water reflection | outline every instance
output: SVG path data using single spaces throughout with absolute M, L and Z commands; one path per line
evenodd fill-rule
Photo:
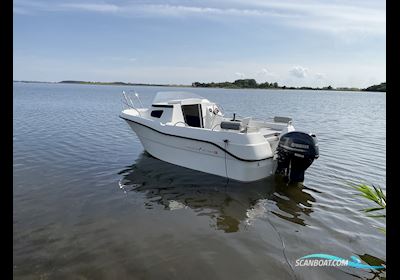
M 309 216 L 313 211 L 312 206 L 312 202 L 316 201 L 314 197 L 309 192 L 321 193 L 314 189 L 309 188 L 301 184 L 290 186 L 280 183 L 276 189 L 276 191 L 270 199 L 276 201 L 276 204 L 281 212 L 273 211 L 271 212 L 283 219 L 303 226 L 307 225 L 305 221 L 302 217 L 304 215 Z M 276 178 L 275 182 L 276 181 L 282 178 Z
M 273 176 L 260 181 L 249 183 L 242 183 L 184 168 L 164 162 L 154 158 L 147 153 L 143 153 L 134 164 L 119 172 L 122 177 L 119 185 L 128 195 L 131 191 L 144 194 L 146 198 L 145 207 L 152 210 L 156 205 L 162 205 L 165 210 L 175 210 L 185 208 L 191 208 L 200 216 L 209 216 L 216 229 L 226 232 L 236 232 L 240 230 L 240 225 L 245 225 L 254 220 L 267 214 L 267 202 L 271 202 L 277 206 L 271 212 L 279 217 L 291 222 L 302 225 L 306 225 L 302 214 L 308 215 L 313 211 L 311 202 L 315 201 L 311 194 L 303 190 L 315 191 L 302 185 L 288 186 L 282 178 Z

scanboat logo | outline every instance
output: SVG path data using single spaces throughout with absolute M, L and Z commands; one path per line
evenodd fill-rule
M 360 258 L 353 256 L 351 256 L 351 260 L 344 259 L 340 257 L 335 256 L 326 254 L 310 254 L 312 255 L 307 255 L 300 258 L 296 260 L 295 267 L 302 266 L 345 266 L 357 268 L 362 269 L 381 269 L 386 268 L 383 266 L 374 266 L 362 264 Z

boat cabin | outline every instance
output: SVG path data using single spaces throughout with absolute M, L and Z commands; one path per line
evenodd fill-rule
M 213 103 L 206 99 L 193 93 L 185 92 L 161 92 L 156 95 L 150 108 L 150 117 L 153 119 L 157 119 L 161 122 L 166 124 L 180 126 L 186 126 L 200 128 L 211 128 L 212 121 L 214 120 L 216 115 L 223 116 L 217 104 Z
M 240 118 L 236 118 L 235 114 L 230 117 L 224 116 L 222 109 L 219 105 L 205 98 L 190 92 L 159 92 L 154 99 L 150 108 L 135 108 L 131 106 L 138 113 L 140 117 L 158 122 L 163 125 L 174 126 L 197 128 L 215 131 L 223 131 L 241 133 L 260 132 L 264 134 L 264 137 L 274 136 L 278 135 L 281 131 L 291 125 L 291 118 L 283 117 L 274 117 L 272 121 L 258 120 L 252 117 Z

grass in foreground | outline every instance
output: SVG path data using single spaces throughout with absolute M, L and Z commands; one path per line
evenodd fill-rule
M 377 218 L 386 218 L 386 212 L 382 214 L 382 211 L 386 211 L 386 195 L 378 185 L 378 187 L 374 186 L 375 185 L 369 186 L 370 185 L 359 183 L 361 184 L 350 184 L 351 187 L 359 192 L 358 195 L 359 195 L 375 203 L 377 205 L 374 207 L 364 209 L 360 210 L 368 214 L 367 215 L 368 217 Z M 377 228 L 381 231 L 386 234 L 386 229 L 384 228 Z M 377 214 L 371 214 L 371 212 L 375 213 L 376 212 L 380 212 Z

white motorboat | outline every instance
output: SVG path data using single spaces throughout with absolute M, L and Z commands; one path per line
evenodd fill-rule
M 293 182 L 303 182 L 305 171 L 319 155 L 318 142 L 314 134 L 295 131 L 291 118 L 276 116 L 268 121 L 251 117 L 236 117 L 236 113 L 231 117 L 225 116 L 221 106 L 198 95 L 188 92 L 158 92 L 149 108 L 144 108 L 137 94 L 135 94 L 141 106 L 135 106 L 131 98 L 123 91 L 125 107 L 120 115 L 129 125 L 137 135 L 146 151 L 155 158 L 180 166 L 245 182 L 256 181 L 277 173 L 282 174 Z

